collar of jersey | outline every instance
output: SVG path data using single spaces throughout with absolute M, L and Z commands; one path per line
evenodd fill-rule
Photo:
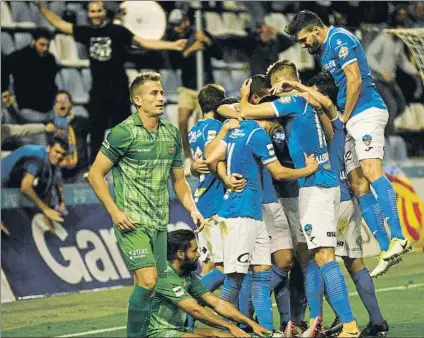
M 322 45 L 324 45 L 327 41 L 329 37 L 331 32 L 334 28 L 334 26 L 330 26 L 326 37 L 325 40 L 324 40 Z
M 140 126 L 144 127 L 143 123 L 139 115 L 137 114 L 139 113 L 134 113 L 133 116 L 134 123 L 136 126 Z M 164 124 L 161 118 L 159 118 L 158 121 L 159 125 L 164 125 Z

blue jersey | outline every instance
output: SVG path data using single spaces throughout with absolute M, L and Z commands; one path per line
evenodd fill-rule
M 219 206 L 222 200 L 225 190 L 224 185 L 219 178 L 210 173 L 210 174 L 199 176 L 199 182 L 196 190 L 194 194 L 194 199 L 201 214 L 207 218 L 217 214 Z M 222 126 L 222 123 L 214 119 L 207 119 L 205 120 L 201 120 L 190 130 L 189 137 L 189 142 L 193 160 L 200 155 L 203 160 L 206 144 L 214 139 Z
M 39 180 L 35 191 L 42 197 L 49 195 L 54 184 L 61 184 L 61 177 L 60 168 L 50 164 L 46 147 L 34 145 L 27 145 L 19 148 L 1 160 L 1 170 L 2 186 L 6 187 L 19 188 L 25 174 L 29 173 Z
M 330 141 L 329 146 L 330 160 L 332 167 L 338 175 L 341 195 L 341 201 L 348 201 L 352 199 L 351 191 L 347 183 L 347 178 L 345 168 L 344 156 L 345 148 L 345 141 L 346 133 L 343 124 L 338 117 L 332 122 L 334 133 L 334 138 Z
M 356 36 L 343 28 L 331 26 L 326 39 L 321 46 L 320 55 L 320 61 L 323 69 L 329 72 L 332 76 L 338 88 L 337 106 L 340 111 L 344 112 L 347 97 L 346 93 L 347 89 L 347 83 L 343 68 L 356 61 L 358 64 L 362 80 L 360 95 L 351 116 L 354 116 L 372 107 L 383 109 L 387 109 L 373 82 L 365 51 Z
M 273 179 L 271 174 L 267 168 L 263 166 L 263 172 L 262 183 L 263 191 L 262 189 L 263 195 L 263 204 L 277 203 L 278 201 L 276 192 L 275 188 L 273 184 Z
M 272 134 L 272 140 L 276 156 L 282 166 L 293 169 L 294 165 L 289 153 L 286 137 L 283 127 Z M 277 195 L 281 198 L 287 198 L 298 197 L 299 193 L 299 188 L 297 180 L 273 180 Z
M 290 95 L 284 96 L 272 102 L 273 107 L 277 117 L 287 117 L 283 121 L 288 143 L 290 155 L 294 163 L 295 168 L 299 169 L 305 167 L 305 157 L 314 154 L 319 164 L 318 170 L 310 176 L 298 179 L 299 187 L 319 186 L 328 188 L 338 186 L 338 180 L 335 172 L 332 168 L 329 159 L 325 137 L 318 117 L 315 111 L 302 96 Z
M 248 182 L 242 192 L 237 192 L 228 190 L 224 196 L 219 212 L 219 217 L 229 218 L 246 217 L 258 220 L 262 220 L 262 209 L 263 195 L 262 190 L 263 170 L 263 166 L 273 161 L 277 160 L 271 140 L 267 132 L 259 126 L 256 121 L 240 121 L 240 128 L 235 129 L 228 133 L 224 140 L 227 146 L 227 167 L 228 175 L 235 173 L 241 174 Z

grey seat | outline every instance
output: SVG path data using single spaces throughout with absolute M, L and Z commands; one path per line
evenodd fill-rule
M 29 45 L 32 41 L 32 35 L 29 33 L 19 32 L 21 33 L 16 33 L 14 34 L 15 46 L 17 50 L 21 49 Z
M 10 34 L 6 32 L 1 32 L 1 53 L 4 55 L 8 55 L 15 51 L 15 47 L 14 42 Z
M 77 69 L 73 68 L 63 68 L 60 72 L 63 83 L 63 89 L 69 91 L 72 96 L 75 103 L 81 103 L 83 104 L 88 102 L 89 98 L 88 92 L 85 90 L 81 75 Z
M 36 25 L 34 17 L 32 17 L 32 13 L 29 8 L 26 2 L 22 1 L 11 1 L 9 2 L 12 14 L 13 21 L 19 24 L 19 26 L 35 27 Z
M 72 110 L 76 116 L 84 117 L 87 118 L 89 117 L 89 113 L 88 112 L 85 108 L 85 107 L 80 105 L 77 105 L 73 106 Z
M 85 89 L 88 93 L 91 89 L 92 85 L 92 79 L 91 72 L 89 68 L 85 68 L 81 70 L 81 73 L 82 79 L 84 86 Z
M 178 89 L 181 85 L 181 80 L 179 76 L 176 71 L 168 69 L 161 69 L 160 72 L 162 76 L 162 81 L 163 87 L 165 94 L 166 99 L 172 102 L 177 102 L 178 98 Z

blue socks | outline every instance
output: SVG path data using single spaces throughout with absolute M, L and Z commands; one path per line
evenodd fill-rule
M 391 238 L 405 239 L 402 233 L 398 212 L 396 201 L 396 194 L 390 181 L 383 175 L 378 179 L 373 182 L 372 185 L 376 193 L 378 201 L 381 207 L 383 213 L 390 227 L 391 233 Z
M 295 324 L 300 325 L 302 321 L 304 321 L 307 302 L 305 291 L 305 285 L 304 276 L 300 265 L 296 258 L 294 259 L 292 268 L 291 268 L 289 280 L 290 306 L 291 318 L 295 323 Z
M 384 221 L 382 212 L 379 204 L 370 190 L 369 192 L 357 198 L 364 218 L 369 228 L 379 244 L 381 251 L 387 251 L 389 247 L 389 239 L 386 230 L 384 226 Z
M 242 276 L 226 275 L 224 280 L 223 287 L 221 293 L 221 299 L 225 300 L 229 302 L 238 309 L 238 303 L 239 295 L 243 279 L 242 280 Z
M 242 283 L 241 289 L 239 295 L 239 311 L 248 317 L 251 318 L 253 317 L 253 313 L 254 311 L 251 297 L 252 279 L 252 272 L 248 271 Z M 240 324 L 240 328 L 245 329 L 248 327 L 246 324 Z
M 270 283 L 271 279 L 272 271 L 260 271 L 262 272 L 253 273 L 252 284 L 252 300 L 253 304 L 258 320 L 259 324 L 266 328 L 266 329 L 273 330 L 273 316 L 272 312 L 271 291 Z
M 288 275 L 288 271 L 285 271 L 278 268 L 277 266 L 273 265 L 272 266 L 271 286 L 271 290 L 273 290 L 283 282 L 287 279 Z
M 274 293 L 278 310 L 280 315 L 280 328 L 291 320 L 290 301 L 289 282 L 290 281 L 286 278 L 284 282 L 277 287 L 274 291 Z
M 378 303 L 374 286 L 373 281 L 371 277 L 367 268 L 365 268 L 352 275 L 352 278 L 354 282 L 359 295 L 364 305 L 367 310 L 370 317 L 370 321 L 374 324 L 378 325 L 384 322 Z
M 354 320 L 353 314 L 350 305 L 348 295 L 348 291 L 345 279 L 342 273 L 341 269 L 339 265 L 336 261 L 332 261 L 323 265 L 320 269 L 322 273 L 324 280 L 327 294 L 331 304 L 336 313 L 341 319 L 343 323 L 348 323 Z M 312 313 L 310 318 L 313 318 Z
M 310 309 L 310 317 L 315 318 L 318 316 L 322 316 L 322 305 L 324 289 L 324 280 L 320 269 L 314 260 L 310 260 L 304 267 L 305 283 L 305 290 Z
M 220 269 L 215 268 L 207 274 L 201 277 L 201 279 L 206 288 L 211 292 L 215 291 L 217 289 L 223 284 L 225 276 L 226 275 L 219 270 Z

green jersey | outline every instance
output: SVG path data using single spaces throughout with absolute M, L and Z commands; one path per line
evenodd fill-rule
M 160 336 L 160 333 L 171 330 L 181 331 L 185 330 L 184 325 L 187 316 L 186 312 L 179 308 L 177 304 L 182 301 L 191 298 L 198 298 L 209 292 L 200 279 L 194 273 L 190 273 L 180 276 L 176 273 L 171 264 L 168 261 L 167 273 L 159 277 L 155 290 L 155 295 L 152 302 L 152 306 L 150 322 L 148 332 L 148 336 Z
M 171 169 L 184 167 L 184 160 L 181 136 L 177 128 L 167 121 L 160 119 L 157 130 L 153 131 L 145 129 L 138 114 L 134 114 L 112 129 L 104 142 L 100 151 L 114 163 L 112 169 L 115 197 L 115 201 L 118 207 L 140 227 L 161 230 L 166 230 L 169 220 L 169 200 L 168 185 Z

